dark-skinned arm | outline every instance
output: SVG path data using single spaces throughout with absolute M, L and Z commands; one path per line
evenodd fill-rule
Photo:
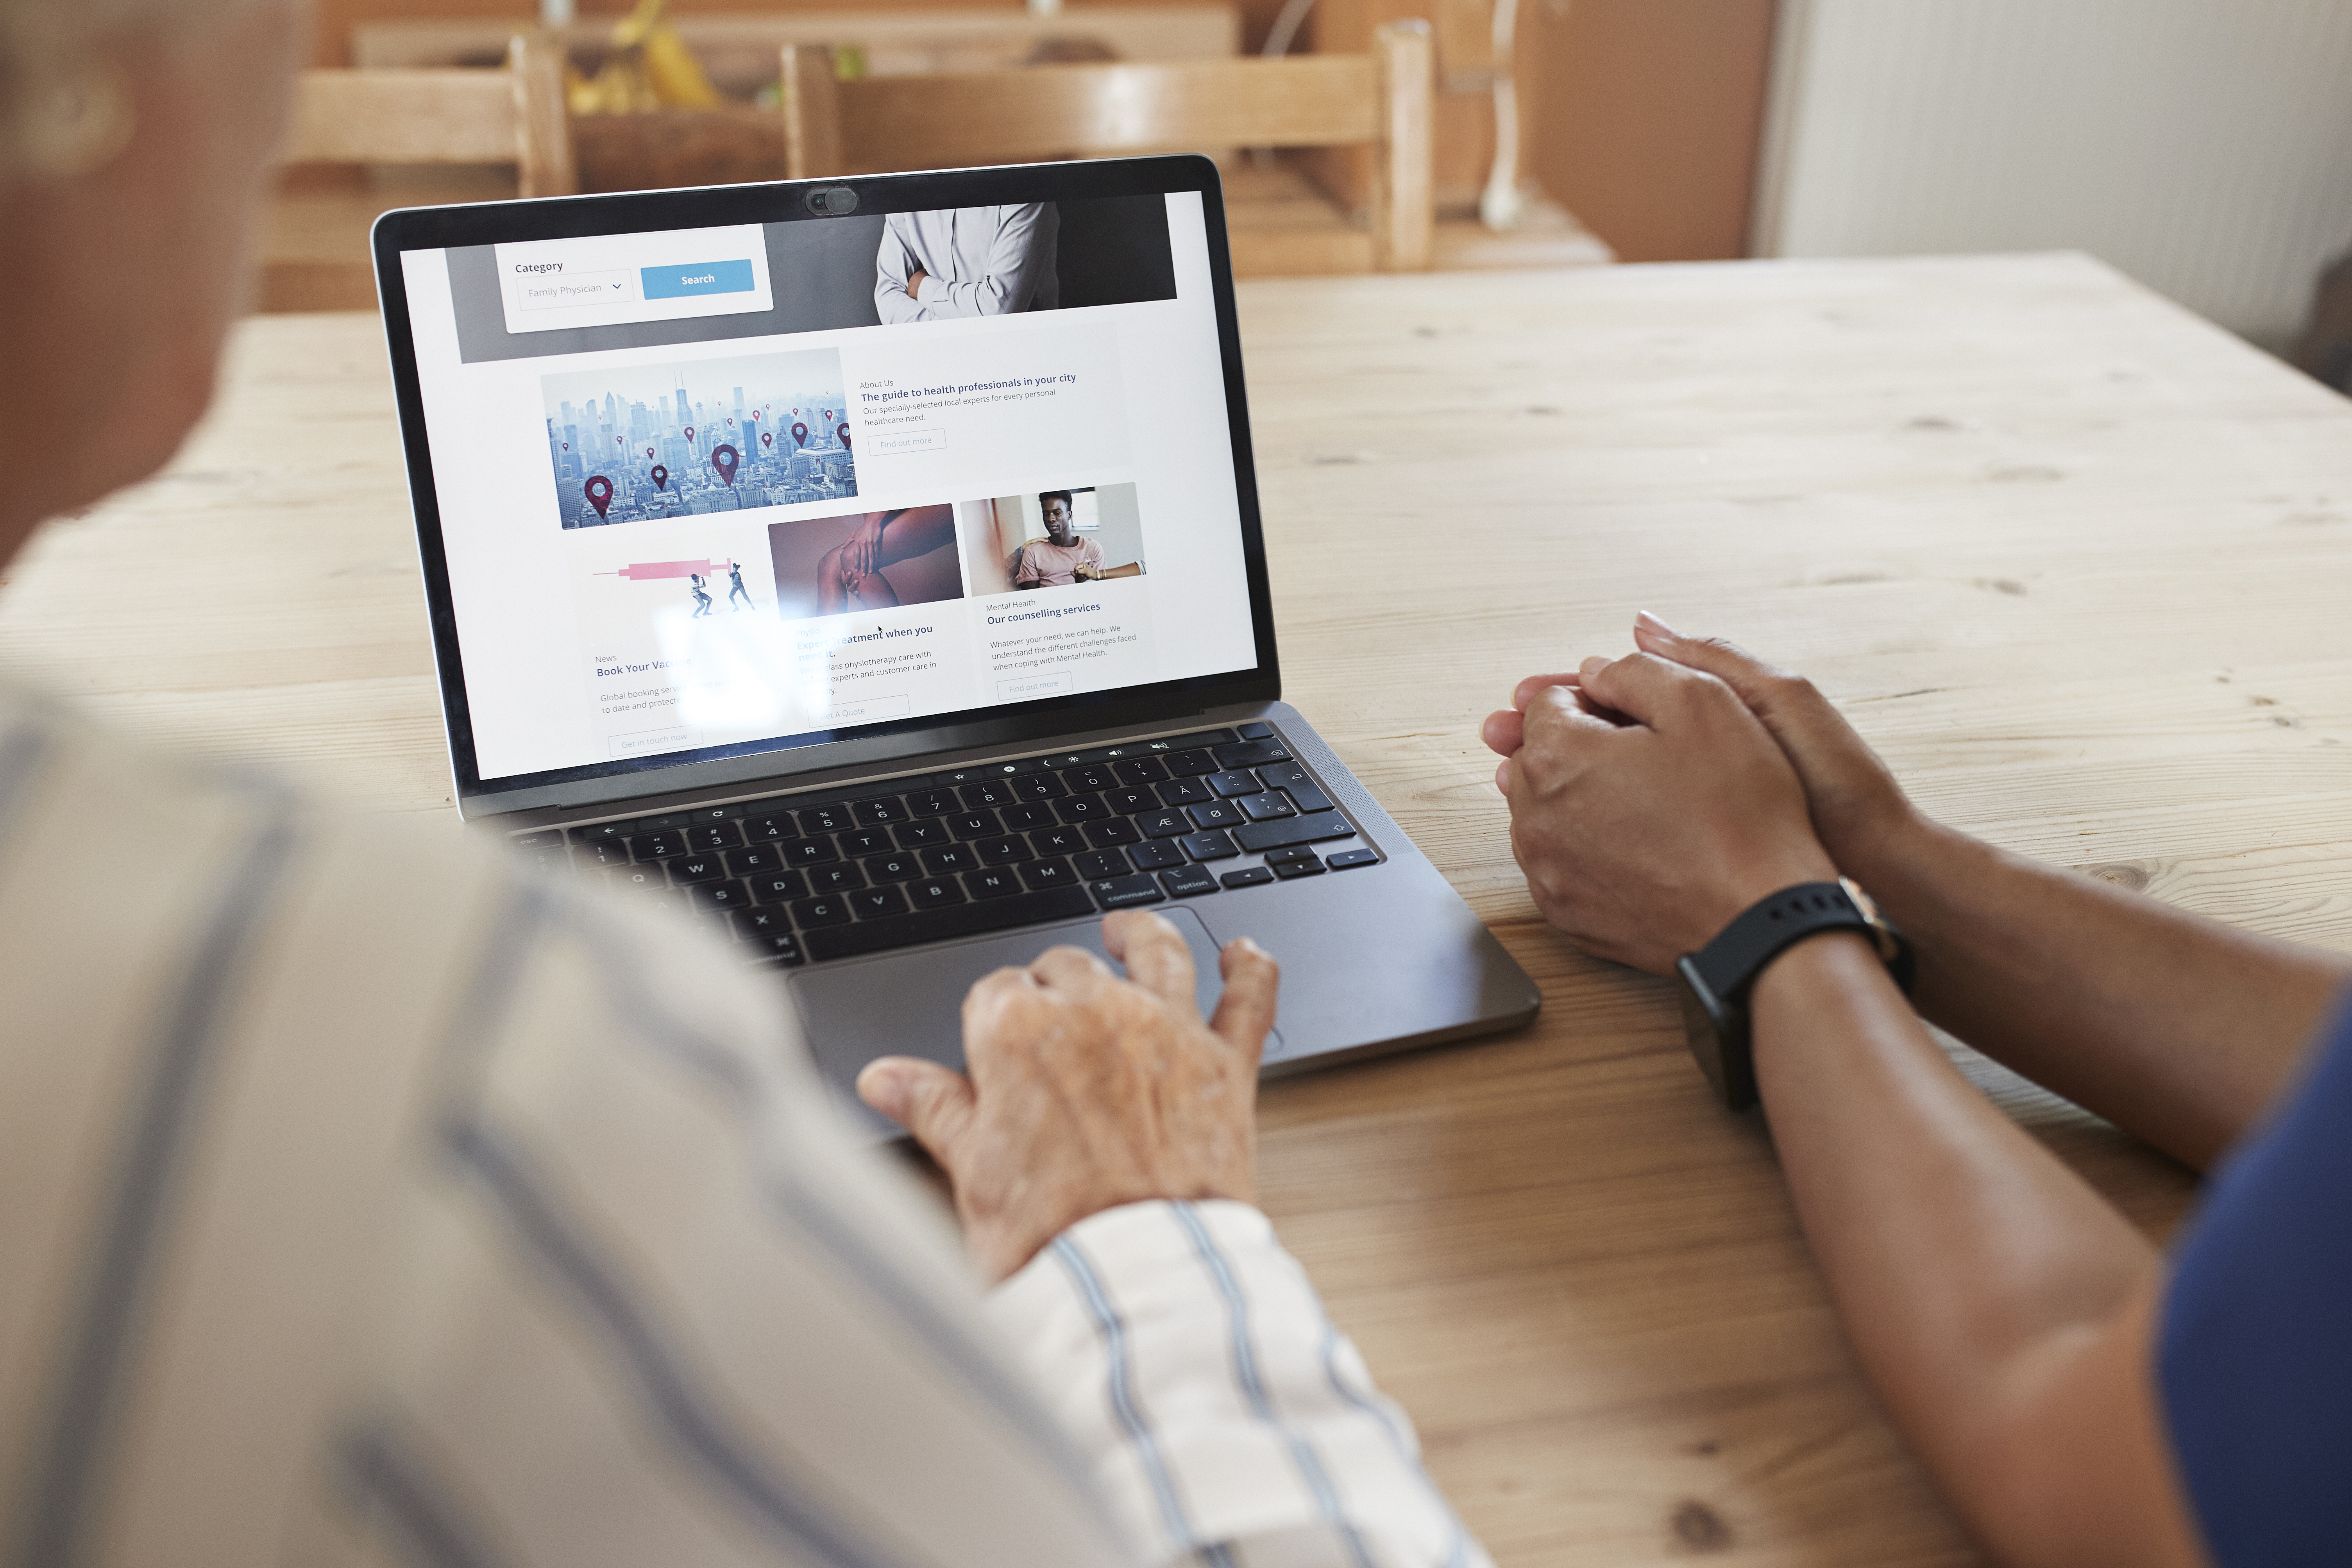
M 2149 1343 L 2162 1274 L 2154 1250 L 2084 1183 L 1996 1110 L 1949 1065 L 1867 946 L 1847 936 L 1801 942 L 1767 967 L 1751 995 L 1759 1088 L 1801 1220 L 1872 1384 L 1971 1529 L 2010 1563 L 2189 1565 L 2203 1560 L 2171 1466 L 2151 1382 Z M 1835 869 L 1809 816 L 1806 791 L 1779 744 L 1729 687 L 1707 674 L 1646 653 L 1522 687 L 1522 707 L 1487 721 L 1512 812 L 1513 846 L 1543 914 L 1585 950 L 1662 974 L 1759 898 Z
M 1876 1392 L 1972 1531 L 2006 1563 L 2094 1568 L 2183 1568 L 2201 1561 L 2155 1402 L 2151 1342 L 2164 1273 L 2154 1249 L 2105 1202 L 1970 1087 L 1921 1026 L 1873 950 L 1857 936 L 1832 935 L 1799 944 L 1766 969 L 1750 998 L 1759 1085 L 1796 1209 L 1856 1352 Z

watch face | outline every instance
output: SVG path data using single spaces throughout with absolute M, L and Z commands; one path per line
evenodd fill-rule
M 1676 968 L 1677 994 L 1690 1052 L 1719 1099 L 1727 1099 L 1723 1056 L 1723 1029 L 1711 998 L 1706 993 L 1703 985 L 1689 970 L 1688 959 L 1679 962 Z
M 1691 955 L 1685 955 L 1676 962 L 1677 988 L 1690 1051 L 1723 1104 L 1734 1112 L 1756 1104 L 1758 1099 L 1744 1010 L 1725 1005 L 1707 986 Z

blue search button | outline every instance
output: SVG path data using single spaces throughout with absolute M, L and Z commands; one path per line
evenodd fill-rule
M 643 297 L 647 300 L 752 291 L 756 287 L 752 266 L 747 258 L 690 265 L 641 268 Z

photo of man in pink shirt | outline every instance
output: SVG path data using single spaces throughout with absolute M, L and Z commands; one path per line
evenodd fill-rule
M 1079 540 L 1073 528 L 1073 500 L 1067 490 L 1041 493 L 1039 500 L 1048 537 L 1045 541 L 1029 541 L 1023 545 L 1013 583 L 1018 589 L 1069 585 L 1080 580 L 1093 580 L 1104 574 L 1104 557 L 1100 547 L 1093 539 Z

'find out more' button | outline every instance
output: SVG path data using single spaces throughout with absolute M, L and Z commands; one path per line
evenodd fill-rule
M 641 268 L 642 294 L 646 300 L 751 291 L 756 286 L 751 265 L 748 258 L 688 265 Z

